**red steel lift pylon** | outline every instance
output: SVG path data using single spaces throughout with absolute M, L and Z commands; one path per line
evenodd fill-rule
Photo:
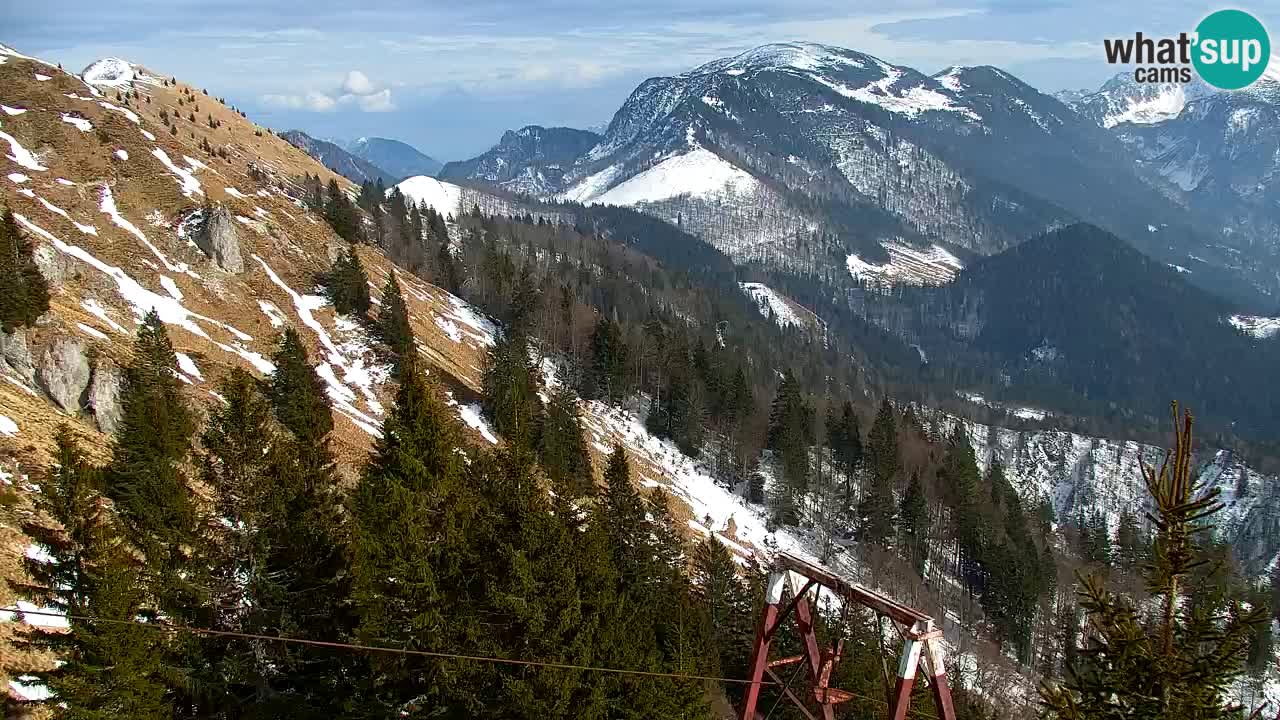
M 761 720 L 757 710 L 761 686 L 765 675 L 783 687 L 784 694 L 811 720 L 818 719 L 805 705 L 804 700 L 787 686 L 773 668 L 800 662 L 806 665 L 813 689 L 812 696 L 824 720 L 834 720 L 834 706 L 853 698 L 848 692 L 829 687 L 832 670 L 843 654 L 843 643 L 839 640 L 831 650 L 820 649 L 808 594 L 816 586 L 821 586 L 836 594 L 846 604 L 855 603 L 871 609 L 901 626 L 905 642 L 900 660 L 896 685 L 889 700 L 888 719 L 904 720 L 909 708 L 912 689 L 922 654 L 931 673 L 930 683 L 941 720 L 956 720 L 943 661 L 942 631 L 935 627 L 932 617 L 877 593 L 847 582 L 816 566 L 784 552 L 774 559 L 766 591 L 766 606 L 758 624 L 751 663 L 750 682 L 739 720 Z M 776 631 L 793 611 L 804 645 L 803 655 L 769 661 L 769 645 Z M 792 593 L 789 604 L 782 606 L 785 584 L 790 584 Z

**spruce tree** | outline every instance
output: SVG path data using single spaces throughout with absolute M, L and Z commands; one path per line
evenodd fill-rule
M 860 533 L 864 541 L 883 545 L 892 533 L 895 504 L 893 494 L 895 478 L 900 466 L 897 438 L 896 416 L 891 405 L 886 397 L 882 403 L 869 433 L 867 452 L 870 460 L 871 476 L 869 486 L 863 496 L 859 509 L 861 519 Z
M 335 640 L 348 637 L 353 621 L 345 603 L 347 570 L 336 480 L 331 463 L 316 464 L 317 448 L 302 448 L 299 440 L 276 430 L 269 401 L 259 392 L 258 383 L 246 372 L 237 368 L 222 382 L 221 393 L 227 401 L 212 417 L 203 435 L 202 478 L 213 491 L 219 531 L 211 548 L 214 628 L 263 635 L 280 634 L 311 640 Z M 236 717 L 326 717 L 346 695 L 353 656 L 294 645 L 215 637 L 205 640 L 205 655 L 218 658 L 208 687 L 225 686 L 215 705 L 237 708 Z
M 1128 717 L 1201 719 L 1238 717 L 1241 710 L 1226 697 L 1234 680 L 1242 673 L 1255 627 L 1267 621 L 1264 607 L 1248 609 L 1238 600 L 1227 603 L 1224 612 L 1214 612 L 1208 603 L 1197 602 L 1204 586 L 1187 582 L 1205 559 L 1195 537 L 1212 532 L 1211 517 L 1223 507 L 1216 488 L 1203 492 L 1192 465 L 1193 424 L 1189 412 L 1179 420 L 1176 402 L 1173 407 L 1175 430 L 1174 446 L 1157 469 L 1143 464 L 1142 474 L 1155 508 L 1156 541 L 1153 560 L 1145 571 L 1147 590 L 1160 608 L 1152 619 L 1131 600 L 1108 591 L 1096 575 L 1085 579 L 1079 596 L 1089 619 L 1090 634 L 1080 661 L 1069 666 L 1065 682 L 1042 686 L 1041 693 L 1050 714 L 1062 719 Z
M 474 571 L 481 528 L 473 528 L 480 502 L 471 489 L 483 485 L 483 459 L 473 460 L 473 470 L 464 471 L 463 454 L 472 457 L 472 449 L 461 439 L 452 414 L 433 394 L 417 363 L 409 362 L 404 369 L 394 404 L 350 500 L 352 601 L 358 621 L 356 637 L 363 642 L 429 651 L 484 650 L 489 630 L 468 599 L 480 597 L 485 577 Z M 348 716 L 380 718 L 425 708 L 461 717 L 482 707 L 467 705 L 465 691 L 479 671 L 471 665 L 432 661 L 405 655 L 383 654 L 368 656 L 358 677 L 360 686 Z
M 397 374 L 401 369 L 405 357 L 412 355 L 416 352 L 414 334 L 408 316 L 408 309 L 396 277 L 396 272 L 392 270 L 382 292 L 381 305 L 376 325 L 377 336 L 387 347 L 395 359 Z
M 613 318 L 602 315 L 598 321 L 591 338 L 581 384 L 580 393 L 583 398 L 589 400 L 599 399 L 615 403 L 620 402 L 626 393 L 626 366 L 628 351 L 619 324 Z
M 333 427 L 333 419 L 325 384 L 310 363 L 300 336 L 293 327 L 288 327 L 281 336 L 272 359 L 276 369 L 267 382 L 267 394 L 272 404 L 276 418 L 305 446 L 327 448 L 327 438 Z
M 694 585 L 708 617 L 711 630 L 709 649 L 716 672 L 732 678 L 745 677 L 754 633 L 753 622 L 754 613 L 750 592 L 737 574 L 738 566 L 728 548 L 712 535 L 695 547 L 693 557 L 693 571 Z M 742 689 L 728 686 L 725 690 L 738 691 Z
M 338 236 L 347 241 L 353 243 L 359 240 L 361 218 L 355 206 L 350 199 L 337 183 L 336 179 L 330 178 L 323 202 L 324 217 Z
M 0 294 L 0 329 L 7 333 L 21 326 L 30 326 L 49 308 L 49 295 L 47 283 L 34 262 L 32 245 L 20 228 L 11 210 L 6 210 L 0 220 L 0 288 L 4 289 Z
M 928 509 L 927 502 L 918 471 L 913 471 L 906 491 L 899 506 L 898 521 L 899 531 L 903 541 L 903 558 L 908 560 L 918 573 L 924 573 L 927 557 Z
M 9 666 L 6 671 L 32 676 L 50 690 L 50 698 L 40 702 L 54 719 L 95 720 L 124 717 L 146 720 L 166 720 L 173 716 L 168 682 L 173 676 L 163 662 L 167 649 L 167 634 L 125 624 L 147 611 L 145 587 L 138 582 L 139 564 L 124 538 L 123 530 L 100 494 L 101 474 L 83 455 L 65 424 L 57 431 L 55 459 L 34 499 L 37 511 L 60 525 L 55 531 L 32 519 L 22 528 L 44 552 L 25 561 L 33 582 L 16 586 L 16 590 L 43 607 L 70 615 L 66 631 L 35 629 L 20 643 L 30 649 L 55 653 L 62 662 L 51 671 Z M 85 617 L 117 621 L 98 623 Z
M 568 386 L 562 384 L 553 391 L 546 409 L 546 416 L 542 429 L 540 441 L 540 461 L 544 471 L 557 493 L 573 497 L 594 495 L 596 490 L 590 457 L 580 424 L 576 395 Z
M 135 342 L 131 362 L 125 367 L 121 395 L 121 420 L 112 444 L 112 457 L 105 474 L 107 496 L 112 498 L 131 539 L 147 558 L 149 582 L 162 611 L 177 619 L 198 603 L 193 595 L 199 581 L 186 565 L 189 549 L 197 545 L 197 513 L 184 471 L 196 423 L 185 401 L 177 374 L 176 355 L 158 314 L 153 310 L 146 315 Z
M 537 394 L 535 370 L 529 356 L 529 345 L 527 336 L 507 332 L 497 339 L 490 351 L 482 380 L 483 407 L 487 416 L 492 420 L 494 429 L 508 442 L 529 453 L 535 449 L 542 422 L 542 406 Z
M 358 254 L 353 247 L 348 247 L 336 259 L 327 277 L 326 294 L 334 306 L 335 312 L 346 315 L 354 315 L 360 318 L 365 318 L 372 304 L 368 285 L 369 281 Z

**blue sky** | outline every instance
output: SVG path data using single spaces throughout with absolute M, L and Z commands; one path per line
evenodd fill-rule
M 1127 3 L 1114 0 L 907 0 L 891 3 L 856 0 L 608 0 L 527 0 L 471 0 L 447 2 L 311 0 L 301 3 L 237 0 L 208 3 L 191 0 L 55 0 L 35 5 L 28 0 L 0 0 L 0 42 L 76 69 L 99 57 L 116 54 L 226 96 L 260 122 L 282 129 L 299 127 L 315 135 L 349 138 L 372 134 L 401 139 L 444 161 L 472 156 L 493 145 L 503 130 L 528 124 L 587 126 L 606 122 L 632 89 L 646 77 L 669 74 L 770 41 L 809 40 L 852 48 L 930 73 L 952 64 L 997 64 L 1045 91 L 1100 85 L 1114 70 L 1102 61 L 1101 38 L 1134 33 L 1169 34 L 1191 29 L 1201 17 L 1220 6 L 1194 2 Z M 1238 6 L 1259 16 L 1280 45 L 1280 0 Z

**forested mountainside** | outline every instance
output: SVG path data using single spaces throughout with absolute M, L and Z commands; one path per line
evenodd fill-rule
M 282 138 L 305 152 L 334 172 L 356 183 L 367 181 L 381 181 L 388 184 L 396 182 L 400 177 L 379 167 L 374 163 L 331 142 L 311 137 L 301 130 L 290 130 L 279 134 Z
M 591 131 L 560 127 L 527 126 L 518 130 L 507 131 L 492 149 L 473 159 L 447 163 L 440 172 L 440 179 L 463 181 L 478 181 L 510 192 L 545 197 L 558 192 L 563 186 L 564 174 L 579 157 L 596 145 L 601 136 Z
M 1083 644 L 1072 569 L 1083 568 L 1144 601 L 1135 573 L 1149 552 L 1150 526 L 1109 499 L 1134 497 L 1130 447 L 1068 433 L 1010 434 L 971 423 L 895 395 L 913 378 L 941 388 L 906 341 L 868 322 L 783 322 L 784 292 L 677 227 L 624 208 L 540 205 L 418 176 L 391 188 L 353 187 L 299 150 L 200 89 L 127 63 L 83 77 L 0 47 L 0 138 L 8 144 L 0 268 L 6 288 L 0 394 L 1 527 L 7 538 L 3 669 L 10 679 L 6 713 L 103 714 L 142 718 L 467 716 L 573 718 L 718 718 L 742 693 L 741 679 L 769 555 L 783 548 L 918 605 L 940 619 L 953 657 L 959 718 L 1036 717 L 1035 681 L 1061 677 Z M 1212 486 L 1232 485 L 1232 511 L 1209 549 L 1220 561 L 1196 570 L 1197 608 L 1219 613 L 1276 605 L 1260 573 L 1270 565 L 1265 540 L 1273 481 L 1206 447 L 1194 464 Z M 822 632 L 845 640 L 847 655 L 832 683 L 858 694 L 840 710 L 851 718 L 883 711 L 880 652 L 897 653 L 901 640 L 875 631 L 872 615 L 825 610 Z M 1224 657 L 1249 669 L 1222 694 L 1249 707 L 1275 699 L 1268 626 L 1262 623 Z M 262 636 L 391 648 L 375 654 L 262 640 Z M 431 655 L 438 652 L 531 663 L 487 664 Z M 800 652 L 794 636 L 776 638 L 779 654 Z M 182 627 L 251 635 L 196 637 Z
M 1191 253 L 1181 265 L 1193 273 L 1224 265 L 1266 285 L 1274 281 L 1280 254 L 1275 217 L 1277 197 L 1277 130 L 1280 126 L 1280 72 L 1274 64 L 1255 85 L 1238 92 L 1219 91 L 1200 82 L 1185 85 L 1137 86 L 1128 75 L 1118 76 L 1096 92 L 1074 101 L 1071 106 L 1113 132 L 1126 146 L 1146 173 L 1167 195 L 1222 230 L 1220 240 L 1205 253 Z M 1280 305 L 1273 288 L 1271 306 Z
M 423 153 L 409 144 L 396 140 L 377 137 L 361 137 L 350 143 L 345 150 L 390 173 L 396 181 L 409 177 L 420 175 L 434 176 L 441 170 L 442 164 L 437 160 Z
M 1160 192 L 1114 134 L 996 67 L 954 67 L 930 76 L 850 50 L 804 43 L 766 45 L 671 77 L 653 78 L 641 84 L 618 111 L 601 141 L 570 162 L 556 160 L 562 175 L 558 183 L 548 177 L 522 190 L 573 201 L 633 206 L 682 226 L 740 261 L 763 261 L 809 274 L 841 263 L 851 253 L 873 262 L 886 260 L 885 243 L 904 241 L 921 247 L 937 242 L 952 250 L 989 255 L 1050 229 L 1081 219 L 1102 226 L 1158 259 L 1187 266 L 1191 255 L 1205 264 L 1193 281 L 1224 295 L 1255 300 L 1271 281 L 1213 248 L 1223 242 L 1221 228 Z M 506 182 L 478 159 L 454 167 L 451 177 L 483 182 Z M 519 154 L 504 150 L 505 141 L 482 158 L 519 168 Z

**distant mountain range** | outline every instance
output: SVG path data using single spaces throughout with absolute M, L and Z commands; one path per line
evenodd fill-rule
M 485 184 L 550 199 L 631 206 L 679 225 L 737 259 L 806 272 L 825 272 L 851 255 L 872 266 L 890 262 L 890 246 L 913 246 L 930 254 L 934 245 L 958 256 L 994 254 L 1040 233 L 1081 220 L 1099 224 L 1154 258 L 1189 269 L 1193 283 L 1256 306 L 1280 291 L 1280 276 L 1262 270 L 1279 244 L 1255 222 L 1244 228 L 1226 228 L 1219 215 L 1179 195 L 1135 153 L 1135 139 L 1119 131 L 1133 120 L 1157 121 L 1202 98 L 1198 88 L 1178 89 L 1182 96 L 1114 81 L 1098 92 L 1050 97 L 995 67 L 952 67 L 931 76 L 851 50 L 808 43 L 765 45 L 672 77 L 650 78 L 633 92 L 595 143 L 590 132 L 530 127 L 507 133 L 493 149 L 472 160 L 449 164 L 441 173 L 452 181 Z
M 1113 133 L 1124 143 L 1149 180 L 1178 205 L 1184 206 L 1216 230 L 1217 242 L 1202 253 L 1192 253 L 1183 265 L 1193 272 L 1212 266 L 1227 266 L 1274 294 L 1280 282 L 1280 156 L 1280 62 L 1273 62 L 1265 75 L 1249 89 L 1232 92 L 1218 91 L 1198 81 L 1187 85 L 1139 85 L 1126 74 L 1116 76 L 1096 92 L 1073 100 L 1071 106 Z
M 310 155 L 335 172 L 357 183 L 380 180 L 388 187 L 408 177 L 420 175 L 432 176 L 439 172 L 442 164 L 407 144 L 392 139 L 363 137 L 346 144 L 336 139 L 317 139 L 300 130 L 291 130 L 281 133 L 281 137 Z

